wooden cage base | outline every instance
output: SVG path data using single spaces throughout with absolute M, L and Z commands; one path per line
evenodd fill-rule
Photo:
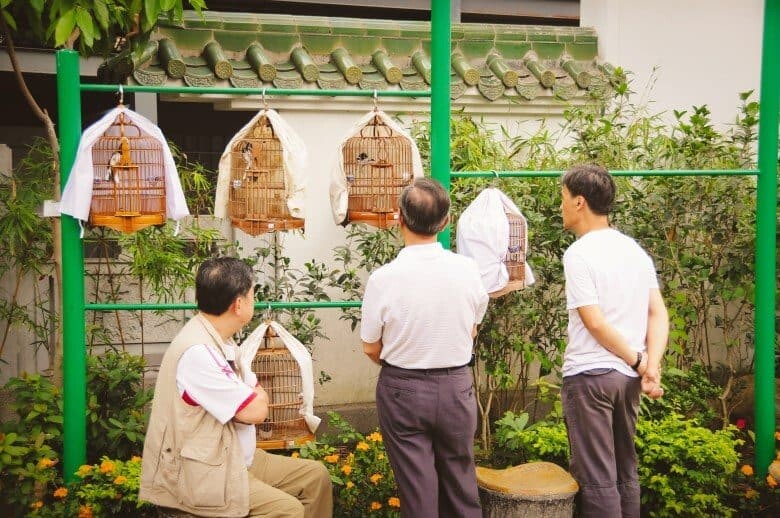
M 525 282 L 522 278 L 521 280 L 513 280 L 508 282 L 506 286 L 502 289 L 494 292 L 489 293 L 490 298 L 497 298 L 513 291 L 516 291 L 525 288 Z
M 314 434 L 307 432 L 306 434 L 290 439 L 257 440 L 257 447 L 267 451 L 278 450 L 296 449 L 314 440 L 315 438 Z
M 272 218 L 261 220 L 248 220 L 235 218 L 231 218 L 232 225 L 237 228 L 252 236 L 256 236 L 260 234 L 278 231 L 282 231 L 303 228 L 305 223 L 304 219 L 296 218 Z
M 124 215 L 96 214 L 91 214 L 89 221 L 92 226 L 104 226 L 123 233 L 131 233 L 142 229 L 151 226 L 164 224 L 166 220 L 165 214 L 144 214 L 128 216 Z
M 395 212 L 380 213 L 360 211 L 355 211 L 349 210 L 347 218 L 348 223 L 362 223 L 379 228 L 384 229 L 389 228 L 398 224 L 398 214 Z

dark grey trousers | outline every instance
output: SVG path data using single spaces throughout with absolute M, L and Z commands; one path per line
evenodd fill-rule
M 381 370 L 376 391 L 379 423 L 400 495 L 401 513 L 404 518 L 482 518 L 478 494 L 473 453 L 473 441 L 477 424 L 477 407 L 471 370 L 467 367 L 430 371 L 410 370 L 384 365 Z
M 641 381 L 611 369 L 601 369 L 563 378 L 561 394 L 571 450 L 569 466 L 572 475 L 580 486 L 579 499 L 580 516 L 604 518 L 609 517 L 639 518 L 639 476 L 637 472 L 637 459 L 634 440 L 641 387 Z
M 562 402 L 571 451 L 570 472 L 581 488 L 578 497 L 581 517 L 640 517 L 640 489 L 638 481 L 637 460 L 634 441 L 641 386 L 640 378 L 630 377 L 611 369 L 599 375 L 593 371 L 563 378 Z

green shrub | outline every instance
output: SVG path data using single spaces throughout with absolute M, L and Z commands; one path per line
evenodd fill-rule
M 99 463 L 82 465 L 77 472 L 75 479 L 70 485 L 58 487 L 31 506 L 32 512 L 27 516 L 52 518 L 69 517 L 89 518 L 96 517 L 116 517 L 139 518 L 157 516 L 156 507 L 151 504 L 137 500 L 140 481 L 141 457 L 134 457 L 127 461 L 115 460 L 103 457 Z
M 95 462 L 104 455 L 113 458 L 128 458 L 142 453 L 144 437 L 149 415 L 148 403 L 152 400 L 153 391 L 143 387 L 143 376 L 145 361 L 142 357 L 123 352 L 109 351 L 100 356 L 89 356 L 87 374 L 88 399 L 87 404 L 87 433 L 89 448 L 87 454 L 87 462 Z
M 303 458 L 313 459 L 322 462 L 328 470 L 333 484 L 333 494 L 334 500 L 333 515 L 342 518 L 361 518 L 368 515 L 380 517 L 396 518 L 400 516 L 400 500 L 381 434 L 377 431 L 365 436 L 357 431 L 337 414 L 329 412 L 329 424 L 338 430 L 336 437 L 326 437 L 320 442 L 314 441 L 302 447 L 299 454 Z
M 517 415 L 509 411 L 500 419 L 496 421 L 495 439 L 500 449 L 506 450 L 512 454 L 505 453 L 503 457 L 511 459 L 511 464 L 518 464 L 536 461 L 546 461 L 555 463 L 568 470 L 569 446 L 567 432 L 563 422 L 540 421 L 526 427 L 529 417 L 525 412 Z
M 725 504 L 729 491 L 729 479 L 735 472 L 739 458 L 736 449 L 743 441 L 734 438 L 734 428 L 712 431 L 697 425 L 696 421 L 688 420 L 677 414 L 672 414 L 659 421 L 640 419 L 638 423 L 636 443 L 639 460 L 639 474 L 642 491 L 642 506 L 649 511 L 650 516 L 732 516 L 735 510 Z

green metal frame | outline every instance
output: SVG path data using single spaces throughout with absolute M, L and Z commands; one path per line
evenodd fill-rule
M 766 0 L 765 4 L 761 83 L 761 119 L 758 149 L 758 170 L 718 170 L 612 171 L 617 176 L 702 176 L 747 175 L 757 176 L 755 328 L 755 384 L 756 465 L 759 476 L 765 475 L 774 453 L 775 408 L 774 355 L 776 292 L 776 238 L 778 119 L 780 74 L 776 57 L 780 52 L 780 2 Z M 66 479 L 71 481 L 76 470 L 86 460 L 86 354 L 85 311 L 193 309 L 195 304 L 85 304 L 83 249 L 77 221 L 64 214 L 60 219 L 62 236 L 63 320 L 64 440 L 63 467 Z M 450 81 L 451 29 L 449 0 L 431 0 L 432 82 L 431 91 L 384 91 L 312 90 L 125 86 L 123 91 L 134 92 L 260 95 L 369 96 L 431 98 L 431 173 L 449 192 L 451 177 L 558 177 L 563 171 L 491 171 L 451 172 L 450 167 Z M 117 91 L 114 85 L 80 84 L 78 52 L 60 49 L 56 54 L 61 172 L 61 189 L 66 185 L 74 160 L 81 132 L 81 91 Z M 359 301 L 299 302 L 270 301 L 256 304 L 258 308 L 331 307 L 359 307 Z M 450 233 L 448 228 L 439 234 L 439 241 L 449 249 Z

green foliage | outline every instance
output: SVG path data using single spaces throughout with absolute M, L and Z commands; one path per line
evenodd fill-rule
M 75 481 L 67 486 L 60 486 L 45 496 L 28 516 L 33 517 L 59 518 L 64 516 L 95 517 L 148 517 L 157 516 L 156 506 L 138 500 L 138 492 L 140 483 L 141 457 L 132 457 L 129 461 L 116 460 L 103 456 L 99 463 L 82 465 L 76 473 Z
M 325 465 L 329 472 L 333 484 L 334 498 L 333 516 L 347 518 L 361 518 L 368 515 L 382 517 L 399 517 L 400 502 L 381 434 L 377 431 L 365 436 L 357 431 L 337 414 L 329 411 L 329 423 L 337 429 L 337 435 L 304 445 L 299 452 L 301 457 L 320 461 Z
M 724 503 L 729 492 L 729 478 L 735 471 L 739 459 L 735 448 L 743 441 L 734 438 L 734 428 L 715 431 L 699 426 L 695 421 L 684 419 L 681 415 L 671 414 L 658 421 L 638 420 L 636 443 L 639 459 L 639 472 L 643 506 L 650 510 L 650 516 L 732 516 L 734 510 Z
M 26 278 L 48 274 L 52 268 L 50 262 L 53 243 L 51 223 L 40 217 L 38 213 L 49 192 L 54 158 L 45 139 L 35 138 L 29 146 L 27 153 L 15 170 L 9 171 L 9 175 L 0 174 L 0 235 L 4 236 L 0 241 L 0 277 L 13 276 L 8 285 L 14 287 L 10 293 L 0 292 L 0 321 L 4 322 L 0 339 L 0 358 L 12 329 L 25 329 L 34 336 L 32 347 L 49 347 L 49 331 L 52 320 L 56 318 L 49 310 L 49 296 L 34 285 L 32 300 L 20 300 L 20 288 Z
M 672 413 L 681 415 L 688 419 L 697 421 L 700 425 L 712 428 L 718 426 L 717 417 L 713 403 L 720 394 L 721 389 L 709 379 L 703 365 L 694 363 L 687 372 L 673 367 L 664 370 L 662 381 L 665 391 L 664 397 L 657 400 L 642 397 L 641 406 L 642 419 L 659 420 Z
M 0 424 L 0 503 L 0 509 L 14 515 L 19 514 L 36 502 L 51 502 L 54 496 L 45 494 L 62 482 L 62 474 L 56 469 L 58 452 L 62 452 L 62 393 L 48 378 L 36 374 L 10 379 L 5 388 L 13 398 L 11 408 L 17 415 L 17 419 Z M 101 357 L 88 357 L 87 388 L 87 455 L 91 462 L 105 455 L 120 458 L 141 454 L 148 418 L 147 405 L 153 393 L 143 388 L 142 378 L 144 366 L 144 359 L 124 353 L 110 351 Z
M 172 0 L 77 0 L 73 1 L 59 0 L 3 0 L 0 4 L 0 11 L 4 21 L 13 32 L 22 31 L 25 36 L 36 38 L 40 42 L 52 44 L 56 47 L 61 47 L 76 38 L 81 53 L 85 55 L 95 51 L 109 51 L 114 45 L 114 38 L 132 34 L 137 40 L 148 41 L 149 33 L 157 23 L 158 17 L 165 16 L 171 21 L 181 21 L 185 5 L 200 13 L 206 6 L 204 0 Z
M 541 421 L 528 425 L 529 415 L 524 412 L 518 415 L 508 410 L 503 417 L 495 422 L 496 427 L 495 438 L 499 447 L 509 451 L 512 455 L 507 455 L 510 464 L 517 464 L 543 460 L 555 463 L 568 470 L 569 444 L 565 425 L 560 421 Z
M 106 455 L 113 458 L 128 458 L 142 453 L 144 437 L 149 415 L 148 403 L 152 400 L 153 391 L 143 387 L 144 358 L 121 352 L 109 351 L 101 356 L 89 356 L 87 382 L 88 389 L 87 412 L 87 434 L 90 447 L 87 452 L 88 462 L 94 462 L 100 457 Z

